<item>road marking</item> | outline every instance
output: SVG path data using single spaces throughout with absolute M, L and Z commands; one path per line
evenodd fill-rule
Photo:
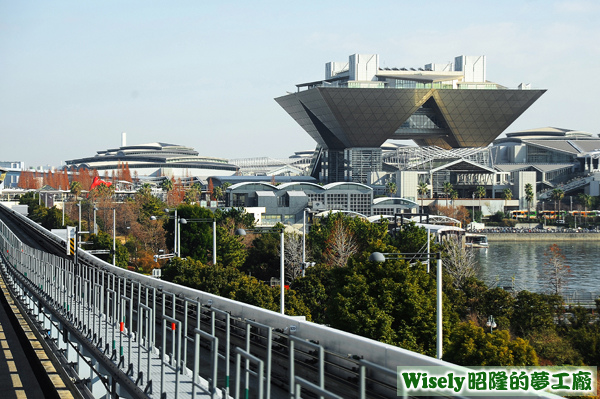
M 11 378 L 13 385 L 13 387 L 18 388 L 22 388 L 23 386 L 21 382 L 20 378 L 18 374 L 11 374 Z
M 14 362 L 15 361 L 7 361 L 7 365 L 8 365 L 9 372 L 14 373 L 12 372 L 17 372 L 16 366 Z

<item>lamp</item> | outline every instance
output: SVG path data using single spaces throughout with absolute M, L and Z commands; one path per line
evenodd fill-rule
M 442 265 L 441 254 L 440 252 L 434 253 L 387 253 L 373 252 L 369 257 L 369 261 L 373 262 L 382 263 L 389 259 L 402 259 L 405 255 L 409 255 L 420 258 L 425 257 L 428 261 L 433 254 L 437 260 L 437 274 L 436 307 L 437 330 L 436 355 L 438 359 L 442 359 L 442 346 L 443 342 L 442 329 Z
M 284 314 L 285 305 L 284 301 L 285 289 L 285 274 L 284 261 L 285 263 L 284 254 L 284 229 L 281 229 L 280 232 L 280 313 Z M 245 229 L 240 228 L 235 231 L 235 235 L 246 236 L 247 234 Z M 260 233 L 269 233 L 274 231 L 272 229 L 267 231 L 254 231 Z

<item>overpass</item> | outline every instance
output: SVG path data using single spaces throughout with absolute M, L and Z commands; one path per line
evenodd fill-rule
M 145 398 L 254 397 L 261 398 L 306 397 L 308 391 L 314 396 L 330 398 L 396 398 L 396 367 L 401 366 L 442 366 L 460 368 L 440 360 L 313 323 L 115 267 L 79 249 L 76 260 L 66 254 L 66 243 L 32 221 L 0 205 L 0 241 L 2 278 L 13 295 L 21 304 L 35 328 L 42 333 L 56 363 L 60 364 L 81 398 Z

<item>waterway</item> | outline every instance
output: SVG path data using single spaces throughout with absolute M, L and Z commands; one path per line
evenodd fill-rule
M 527 290 L 540 293 L 550 292 L 550 288 L 544 269 L 548 258 L 549 248 L 552 242 L 519 241 L 515 242 L 490 242 L 489 249 L 475 249 L 475 257 L 479 266 L 479 277 L 490 286 L 513 287 L 518 290 Z M 565 257 L 565 262 L 570 268 L 570 276 L 567 283 L 566 290 L 577 290 L 581 292 L 587 292 L 600 293 L 600 246 L 599 242 L 571 241 L 560 241 L 556 243 Z

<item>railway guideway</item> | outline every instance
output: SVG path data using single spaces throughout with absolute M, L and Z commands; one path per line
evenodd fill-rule
M 117 268 L 79 249 L 79 265 L 64 257 L 65 242 L 21 215 L 11 215 L 43 235 L 57 247 L 57 255 L 27 246 L 0 220 L 1 270 L 10 286 L 55 350 L 57 356 L 80 390 L 86 397 L 167 398 L 224 397 L 305 397 L 308 391 L 312 397 L 374 398 L 396 397 L 396 370 L 398 366 L 432 366 L 459 367 L 433 358 L 317 324 Z

